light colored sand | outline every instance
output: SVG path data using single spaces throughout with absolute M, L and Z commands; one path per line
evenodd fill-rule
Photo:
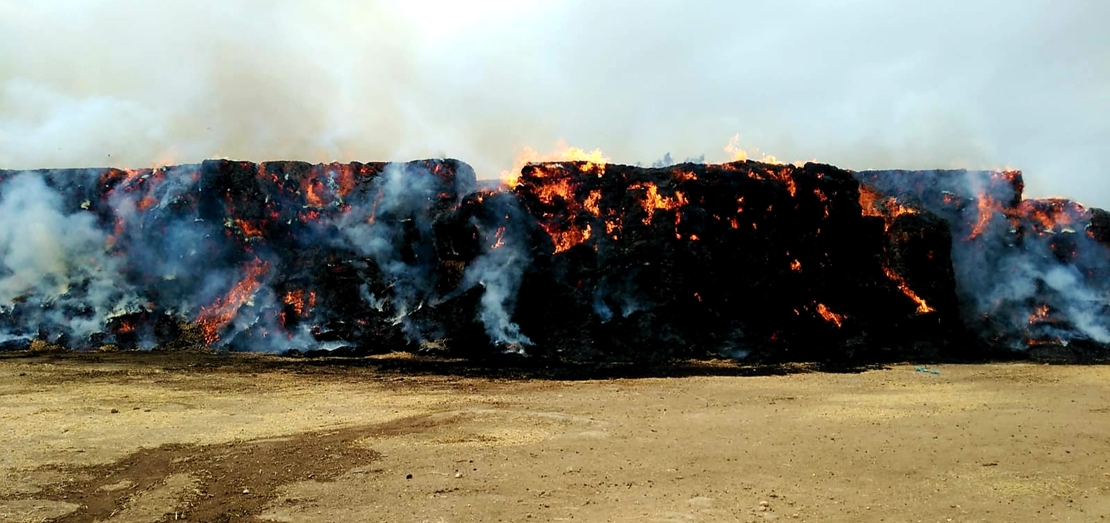
M 1110 368 L 1045 366 L 1028 364 L 940 366 L 940 376 L 914 372 L 912 365 L 858 374 L 801 374 L 765 377 L 703 377 L 585 381 L 495 381 L 475 378 L 405 377 L 352 367 L 267 370 L 248 358 L 234 370 L 212 370 L 180 360 L 0 359 L 0 501 L 0 521 L 25 521 L 70 512 L 76 508 L 50 496 L 58 482 L 86 480 L 65 465 L 110 464 L 140 449 L 171 443 L 213 443 L 297 435 L 309 431 L 365 427 L 355 442 L 382 454 L 375 462 L 354 464 L 334 481 L 293 481 L 279 486 L 265 505 L 262 520 L 307 522 L 362 521 L 820 521 L 843 522 L 874 521 L 1106 521 L 1110 516 Z M 125 478 L 112 478 L 120 510 L 106 521 L 125 521 L 141 507 L 145 519 L 184 510 L 206 489 L 199 478 L 166 472 L 163 489 L 136 494 Z

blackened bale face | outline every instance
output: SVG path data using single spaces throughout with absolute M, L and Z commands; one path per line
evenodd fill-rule
M 235 351 L 344 350 L 344 354 L 407 350 L 481 357 L 509 352 L 565 360 L 649 361 L 718 355 L 780 360 L 976 357 L 993 348 L 1110 343 L 1105 311 L 1108 235 L 1105 214 L 1065 200 L 1023 201 L 1020 172 L 917 171 L 849 172 L 818 163 L 799 166 L 744 161 L 715 165 L 692 163 L 645 168 L 590 161 L 540 163 L 525 166 L 511 187 L 480 188 L 472 168 L 456 160 L 362 164 L 221 161 L 139 170 L 0 171 L 0 241 L 4 263 L 0 277 L 0 328 L 6 347 L 20 348 L 34 339 L 81 349 L 113 344 L 123 348 L 208 346 Z
M 541 229 L 535 259 L 523 279 L 515 316 L 540 349 L 606 359 L 657 359 L 711 355 L 758 355 L 768 358 L 876 357 L 867 354 L 871 347 L 929 346 L 938 351 L 956 335 L 955 298 L 948 254 L 950 243 L 946 225 L 938 219 L 924 221 L 914 237 L 888 235 L 883 220 L 863 216 L 858 182 L 846 171 L 814 164 L 801 167 L 744 162 L 719 165 L 685 164 L 649 169 L 617 165 L 596 166 L 582 161 L 531 165 L 525 168 L 513 191 Z M 903 273 L 915 257 L 931 256 L 949 271 Z M 905 242 L 924 246 L 899 250 Z M 913 213 L 932 216 L 927 210 L 914 209 Z

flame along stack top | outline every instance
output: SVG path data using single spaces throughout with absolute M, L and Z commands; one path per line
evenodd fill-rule
M 356 353 L 423 349 L 476 357 L 510 351 L 571 360 L 643 360 L 720 354 L 778 359 L 886 359 L 983 356 L 990 348 L 1098 341 L 1099 323 L 1076 312 L 1067 289 L 1091 290 L 1085 276 L 1071 280 L 1046 264 L 1026 310 L 1011 304 L 978 323 L 987 290 L 976 286 L 967 263 L 999 264 L 964 252 L 966 246 L 1037 236 L 1062 267 L 1092 275 L 1103 268 L 1110 220 L 1065 201 L 1022 202 L 1019 173 L 853 173 L 817 163 L 800 166 L 739 162 L 719 165 L 685 164 L 653 169 L 588 162 L 528 164 L 513 189 L 479 189 L 472 168 L 452 159 L 397 164 L 324 164 L 214 161 L 148 170 L 83 169 L 0 173 L 0 227 L 7 229 L 0 287 L 0 333 L 7 348 L 25 347 L 32 338 L 73 347 L 172 348 L 203 344 L 235 350 L 339 349 Z M 40 230 L 38 256 L 18 256 L 20 216 L 31 214 L 80 232 Z

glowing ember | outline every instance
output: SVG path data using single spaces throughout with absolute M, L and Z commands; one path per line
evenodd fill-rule
M 752 170 L 750 175 L 755 178 L 765 180 L 777 180 L 783 182 L 792 198 L 796 195 L 796 185 L 790 170 L 782 169 L 770 169 L 765 171 L 761 170 Z
M 680 170 L 675 173 L 674 177 L 678 180 L 683 181 L 687 181 L 696 180 L 697 177 L 695 173 L 691 171 L 684 171 Z
M 318 192 L 320 184 L 318 180 L 313 179 L 308 181 L 304 189 L 304 194 L 307 205 L 311 207 L 320 208 L 324 206 L 323 200 Z
M 1050 310 L 1048 305 L 1041 305 L 1030 315 L 1029 320 L 1029 324 L 1032 324 L 1045 321 L 1049 318 L 1049 314 Z
M 658 188 L 654 183 L 648 182 L 644 182 L 631 185 L 629 189 L 646 189 L 645 195 L 641 201 L 641 204 L 647 214 L 643 221 L 646 224 L 650 225 L 656 211 L 659 210 L 675 210 L 682 206 L 688 204 L 685 195 L 680 191 L 675 191 L 675 197 L 670 197 L 664 196 L 659 194 Z M 675 218 L 680 221 L 680 217 Z
M 1022 202 L 1011 218 L 1019 223 L 1022 216 L 1032 222 L 1034 231 L 1040 235 L 1061 232 L 1075 232 L 1071 229 L 1078 224 L 1090 220 L 1090 212 L 1080 204 L 1063 199 L 1046 199 L 1033 201 L 1027 200 Z
M 307 293 L 307 308 L 306 310 L 306 292 L 301 290 L 287 292 L 284 301 L 285 304 L 290 305 L 297 316 L 302 316 L 307 309 L 310 309 L 315 307 L 316 296 L 315 292 L 311 292 Z
M 911 289 L 905 279 L 888 267 L 884 266 L 883 268 L 888 278 L 897 285 L 900 291 L 908 298 L 917 304 L 917 314 L 924 314 L 934 312 L 934 309 L 932 308 Z
M 263 234 L 261 227 L 245 220 L 237 219 L 234 223 L 239 230 L 241 230 L 246 237 L 261 237 Z
M 859 202 L 862 209 L 863 216 L 872 217 L 883 217 L 885 224 L 885 229 L 889 230 L 897 217 L 909 214 L 919 214 L 918 210 L 901 204 L 896 198 L 883 196 L 870 187 L 861 184 Z M 826 217 L 828 212 L 826 208 Z
M 878 192 L 865 185 L 860 185 L 860 193 L 859 202 L 861 206 L 863 216 L 874 217 L 882 217 L 885 215 L 879 210 L 878 203 L 884 198 Z
M 124 320 L 120 324 L 116 331 L 118 334 L 133 333 L 136 329 L 135 325 L 132 322 Z
M 595 216 L 600 216 L 599 202 L 601 195 L 600 190 L 593 190 L 590 194 L 583 205 L 585 209 Z
M 549 229 L 548 232 L 555 244 L 555 253 L 558 254 L 586 241 L 591 237 L 592 231 L 591 227 L 588 223 L 584 229 L 571 228 L 563 231 Z
M 610 235 L 620 231 L 621 227 L 621 222 L 619 217 L 614 217 L 605 221 L 606 233 Z
M 563 252 L 574 246 L 591 238 L 591 231 L 588 223 L 584 230 L 575 225 L 581 223 L 578 217 L 584 212 L 596 218 L 601 216 L 600 202 L 602 193 L 598 190 L 590 191 L 583 201 L 579 199 L 577 191 L 580 181 L 573 173 L 566 170 L 567 166 L 563 164 L 534 166 L 531 176 L 535 186 L 534 193 L 544 205 L 563 209 L 569 215 L 568 219 L 558 224 L 551 220 L 541 220 L 540 225 L 552 238 L 555 244 L 555 253 Z
M 497 229 L 494 236 L 494 244 L 489 248 L 494 249 L 498 249 L 504 245 L 504 237 L 506 229 L 503 225 Z
M 574 205 L 575 200 L 573 182 L 569 177 L 545 182 L 537 188 L 536 194 L 540 201 L 547 205 L 554 205 L 556 202 L 556 197 L 560 198 L 570 205 Z
M 796 259 L 792 261 L 790 266 L 792 271 L 799 272 L 801 272 L 802 268 L 801 262 Z
M 260 278 L 269 271 L 269 263 L 254 259 L 245 266 L 245 277 L 230 290 L 226 295 L 219 298 L 210 306 L 201 308 L 197 320 L 203 329 L 205 341 L 210 344 L 215 343 L 219 338 L 219 331 L 234 318 L 238 311 L 253 295 L 262 286 Z
M 825 321 L 836 325 L 837 328 L 842 327 L 843 322 L 846 318 L 846 316 L 834 313 L 830 310 L 822 303 L 817 303 L 816 308 L 818 313 Z
M 1002 212 L 1001 204 L 997 202 L 987 194 L 981 194 L 978 199 L 978 219 L 967 240 L 973 240 L 979 237 L 987 228 L 996 212 Z

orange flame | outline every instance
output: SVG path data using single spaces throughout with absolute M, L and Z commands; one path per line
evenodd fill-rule
M 148 193 L 143 199 L 139 201 L 136 205 L 136 210 L 143 212 L 153 207 L 157 200 L 153 193 Z
M 865 185 L 861 184 L 859 202 L 861 206 L 863 216 L 872 217 L 883 217 L 884 213 L 879 210 L 878 204 L 882 197 L 878 192 Z
M 243 233 L 247 237 L 260 237 L 263 235 L 261 227 L 246 220 L 236 219 L 235 224 Z
M 997 202 L 987 194 L 982 194 L 978 199 L 978 218 L 976 223 L 967 240 L 973 240 L 980 236 L 986 229 L 995 213 L 1002 210 L 1001 204 Z
M 506 227 L 503 226 L 498 228 L 496 232 L 495 231 L 494 243 L 491 247 L 491 249 L 497 249 L 504 245 L 504 235 L 506 231 Z
M 219 331 L 233 319 L 242 305 L 248 301 L 261 286 L 260 278 L 269 271 L 269 263 L 254 259 L 245 266 L 245 277 L 230 290 L 228 294 L 219 298 L 211 305 L 207 307 L 202 307 L 196 319 L 202 328 L 205 341 L 210 344 L 215 343 L 219 338 Z
M 897 217 L 909 214 L 919 214 L 918 210 L 904 205 L 895 198 L 891 197 L 886 197 L 876 191 L 869 186 L 861 184 L 859 188 L 860 192 L 859 201 L 862 211 L 863 216 L 872 217 L 883 217 L 885 224 L 885 229 L 889 230 Z
M 290 305 L 297 316 L 301 316 L 305 309 L 305 292 L 301 290 L 287 292 L 284 301 L 285 304 Z
M 1048 305 L 1041 305 L 1030 315 L 1029 320 L 1029 324 L 1032 324 L 1047 320 L 1049 316 L 1050 309 L 1049 309 Z
M 556 254 L 564 251 L 589 239 L 592 232 L 588 224 L 584 230 L 578 228 L 576 219 L 583 210 L 595 217 L 600 217 L 601 211 L 600 206 L 601 194 L 600 190 L 593 190 L 586 197 L 584 201 L 580 201 L 577 194 L 578 182 L 575 177 L 569 176 L 563 165 L 556 165 L 549 168 L 541 166 L 535 168 L 534 174 L 538 182 L 535 191 L 537 198 L 546 205 L 555 206 L 561 199 L 570 218 L 561 224 L 554 223 L 549 220 L 540 220 L 540 226 L 553 238 Z
M 556 230 L 548 230 L 555 244 L 555 253 L 558 254 L 586 241 L 591 237 L 592 231 L 591 227 L 588 223 L 584 229 L 571 228 L 567 230 L 560 231 Z
M 837 328 L 841 328 L 846 316 L 839 314 L 837 314 L 828 309 L 823 303 L 817 303 L 816 308 L 819 315 L 827 322 L 835 324 Z
M 594 190 L 589 195 L 583 205 L 585 209 L 595 216 L 600 216 L 599 202 L 601 197 L 601 194 L 599 190 Z
M 320 183 L 315 179 L 310 179 L 305 185 L 305 190 L 304 194 L 307 205 L 316 208 L 320 208 L 324 206 L 323 198 L 317 193 L 317 185 Z
M 729 141 L 724 150 L 729 156 L 730 161 L 745 161 L 752 159 L 748 153 L 739 147 L 740 137 L 737 132 Z M 755 161 L 782 166 L 784 162 L 779 161 L 776 157 L 760 153 L 761 157 Z M 759 153 L 759 149 L 753 149 L 753 152 Z
M 558 161 L 576 161 L 585 162 L 579 169 L 584 172 L 596 172 L 598 176 L 603 176 L 606 165 L 610 162 L 610 158 L 605 157 L 599 148 L 588 152 L 580 148 L 568 146 L 564 140 L 559 140 L 556 146 L 556 151 L 548 153 L 542 153 L 530 147 L 526 147 L 517 155 L 512 170 L 502 171 L 500 178 L 503 183 L 513 190 L 519 182 L 519 178 L 522 168 L 531 163 Z
M 934 312 L 934 309 L 932 308 L 911 289 L 905 279 L 885 265 L 883 268 L 888 278 L 896 284 L 901 292 L 910 299 L 917 304 L 917 314 L 924 314 Z
M 1083 205 L 1063 199 L 1055 198 L 1045 200 L 1023 201 L 1018 208 L 1018 214 L 1034 222 L 1034 231 L 1042 235 L 1046 233 L 1064 232 L 1073 227 L 1082 220 L 1089 219 L 1089 213 Z
M 777 180 L 784 183 L 791 197 L 796 196 L 797 188 L 791 170 L 784 169 L 754 170 L 750 171 L 750 175 L 754 178 L 764 180 Z
M 131 333 L 135 331 L 136 329 L 135 325 L 129 321 L 123 320 L 120 324 L 116 331 L 121 334 Z
M 619 217 L 613 217 L 605 221 L 606 234 L 611 235 L 615 241 L 618 239 L 616 235 L 621 229 L 622 224 Z
M 657 210 L 675 210 L 688 203 L 684 194 L 680 191 L 675 191 L 675 197 L 670 197 L 659 195 L 658 187 L 653 182 L 643 182 L 631 185 L 629 189 L 646 189 L 645 195 L 641 201 L 641 204 L 647 214 L 643 221 L 646 224 L 650 224 Z M 677 220 L 681 220 L 678 216 Z
M 546 205 L 554 205 L 556 197 L 560 197 L 569 205 L 574 205 L 575 201 L 574 196 L 574 189 L 572 181 L 568 178 L 558 179 L 559 180 L 546 181 L 536 189 L 536 194 L 539 200 Z
M 791 270 L 797 272 L 801 272 L 802 268 L 802 263 L 798 260 L 796 259 L 791 262 Z

